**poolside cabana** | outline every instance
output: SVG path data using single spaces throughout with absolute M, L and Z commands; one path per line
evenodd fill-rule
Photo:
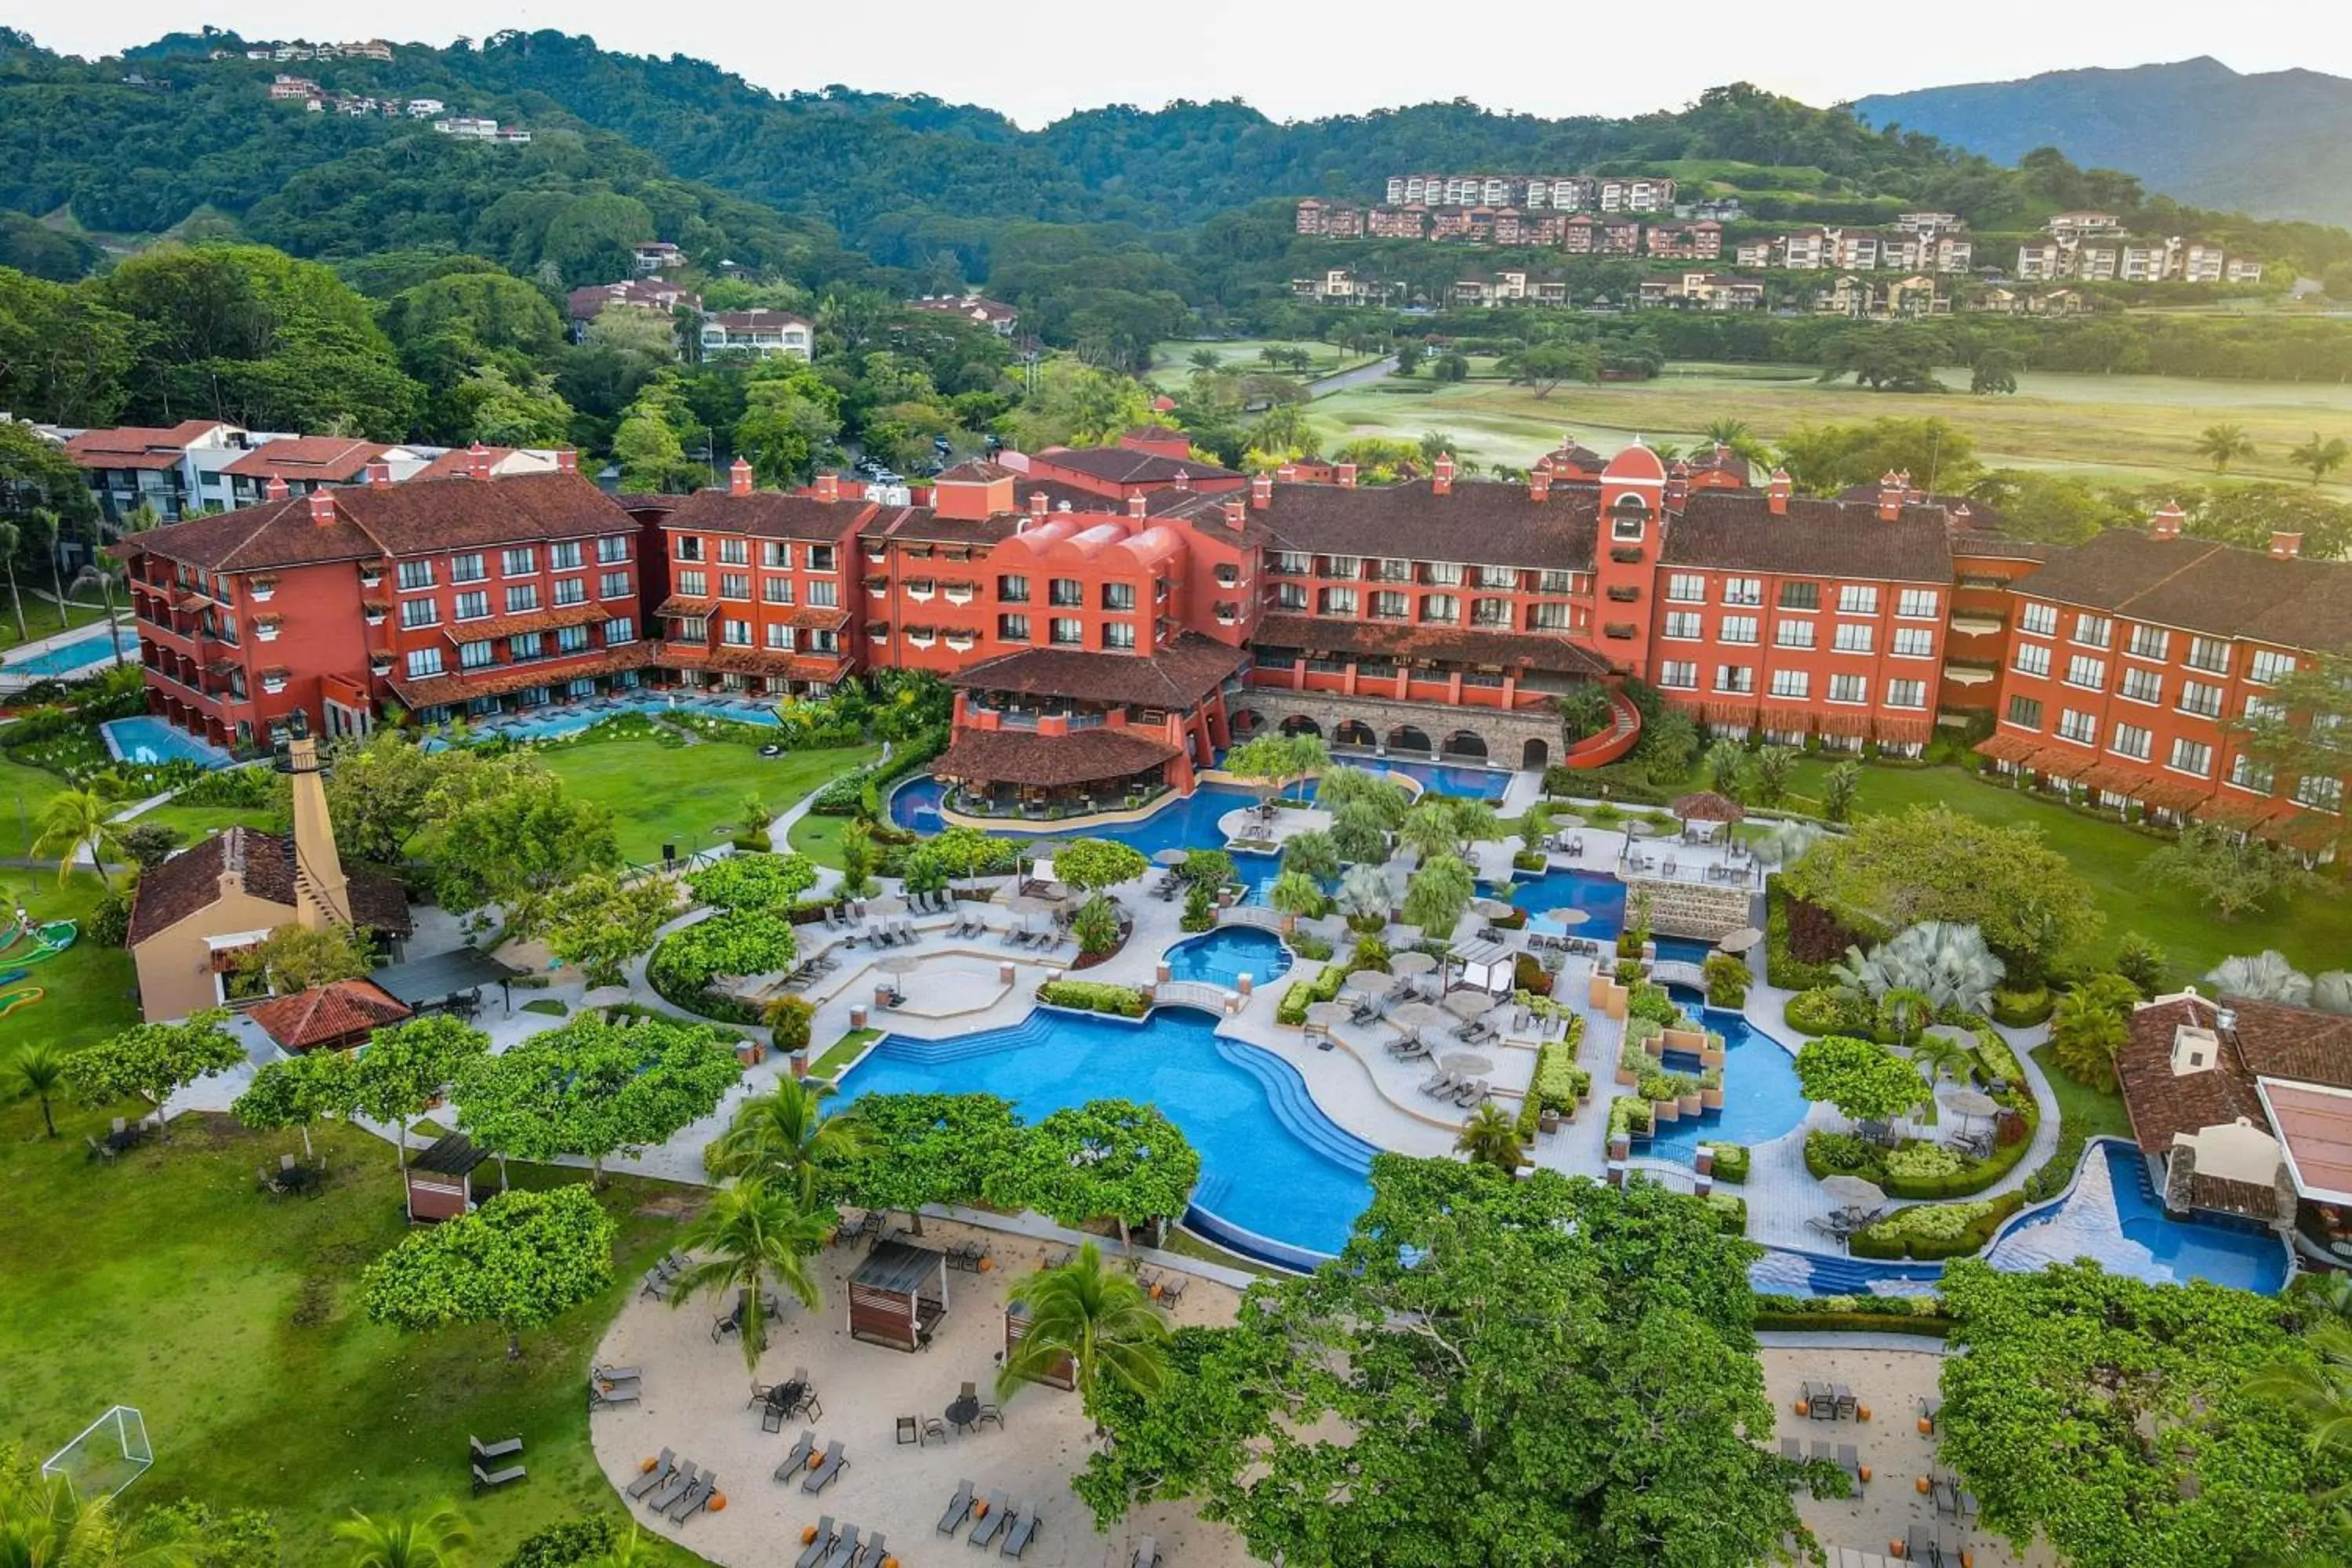
M 919 1350 L 948 1310 L 947 1258 L 942 1252 L 895 1240 L 877 1243 L 848 1280 L 847 1323 L 851 1337 L 908 1352 Z
M 1004 1358 L 1009 1362 L 1028 1331 L 1029 1320 L 1025 1308 L 1015 1302 L 1007 1304 L 1004 1326 Z M 1052 1366 L 1040 1373 L 1032 1380 L 1066 1391 L 1075 1389 L 1076 1371 L 1074 1359 L 1066 1354 Z
M 1744 807 L 1722 794 L 1709 791 L 1685 795 L 1674 800 L 1669 808 L 1675 818 L 1683 823 L 1685 840 L 1711 842 L 1724 836 L 1728 827 L 1744 820 Z
M 438 1221 L 463 1216 L 472 1205 L 471 1173 L 489 1154 L 461 1133 L 450 1133 L 441 1138 L 408 1163 L 405 1172 L 407 1212 L 411 1221 Z
M 1514 984 L 1514 958 L 1512 951 L 1498 942 L 1475 941 L 1454 944 L 1449 951 L 1446 988 L 1463 987 L 1501 994 L 1510 993 Z

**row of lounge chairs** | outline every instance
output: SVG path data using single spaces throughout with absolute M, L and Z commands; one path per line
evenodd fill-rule
M 1556 935 L 1540 932 L 1528 932 L 1526 943 L 1531 952 L 1555 951 L 1572 955 L 1597 956 L 1601 952 L 1600 943 L 1592 939 Z
M 587 1387 L 589 1408 L 593 1410 L 627 1404 L 639 1404 L 642 1397 L 642 1370 L 634 1366 L 612 1366 L 597 1364 L 592 1366 Z
M 1801 1399 L 1805 1405 L 1809 1420 L 1856 1419 L 1859 1410 L 1858 1399 L 1849 1385 L 1831 1383 L 1817 1383 L 1809 1381 L 1801 1384 Z
M 1950 1516 L 1964 1524 L 1975 1521 L 1979 1510 L 1976 1497 L 1960 1486 L 1956 1472 L 1941 1466 L 1935 1466 L 1930 1470 L 1930 1491 L 1938 1515 Z
M 1387 1049 L 1392 1058 L 1401 1062 L 1408 1062 L 1428 1059 L 1431 1055 L 1429 1045 L 1416 1032 L 1407 1031 L 1388 1045 Z
M 840 963 L 827 952 L 820 952 L 810 956 L 787 974 L 782 983 L 782 987 L 788 991 L 798 991 L 838 969 Z
M 983 1501 L 975 1503 L 972 1482 L 964 1479 L 947 1505 L 936 1531 L 952 1537 L 969 1519 L 972 1522 L 967 1543 L 985 1552 L 993 1544 L 1002 1555 L 1021 1559 L 1035 1535 L 1039 1522 L 1034 1502 L 1027 1499 L 1013 1506 L 1003 1489 L 992 1489 Z
M 1443 1100 L 1447 1100 L 1463 1109 L 1473 1109 L 1487 1098 L 1490 1087 L 1487 1079 L 1467 1078 L 1450 1069 L 1443 1069 L 1418 1087 L 1421 1093 Z
M 1161 1272 L 1147 1268 L 1137 1270 L 1137 1281 L 1151 1297 L 1164 1305 L 1171 1305 L 1181 1300 L 1189 1283 L 1188 1277 L 1173 1272 Z
M 1891 1211 L 1885 1206 L 1866 1208 L 1858 1206 L 1841 1209 L 1827 1216 L 1811 1216 L 1805 1221 L 1808 1230 L 1843 1243 L 1853 1234 L 1886 1217 Z
M 795 1562 L 795 1568 L 875 1568 L 887 1558 L 886 1538 L 880 1531 L 867 1531 L 861 1541 L 859 1526 L 846 1525 L 835 1528 L 832 1515 L 825 1515 L 814 1529 L 811 1538 Z
M 1817 1439 L 1811 1443 L 1811 1461 L 1833 1464 L 1845 1474 L 1853 1489 L 1852 1495 L 1858 1500 L 1868 1479 L 1859 1460 L 1858 1449 L 1854 1444 L 1838 1444 L 1833 1447 L 1828 1441 Z M 1780 1440 L 1780 1457 L 1794 1463 L 1808 1462 L 1799 1438 L 1785 1437 Z
M 1007 945 L 1041 953 L 1050 953 L 1056 951 L 1063 945 L 1066 939 L 1059 931 L 1008 930 L 1004 934 Z
M 526 1478 L 526 1468 L 519 1462 L 499 1468 L 499 1461 L 520 1455 L 524 1441 L 519 1436 L 486 1445 L 469 1434 L 469 1454 L 474 1495 L 478 1495 Z
M 1467 1044 L 1478 1044 L 1501 1038 L 1503 1032 L 1481 1017 L 1466 1021 L 1453 1031 L 1454 1037 Z
M 1970 1559 L 1959 1532 L 1950 1525 L 1939 1524 L 1931 1531 L 1927 1525 L 1914 1524 L 1908 1528 L 1904 1559 L 1911 1563 L 1925 1564 L 1927 1568 L 1964 1568 Z
M 1580 856 L 1583 852 L 1583 842 L 1580 832 L 1561 831 L 1551 834 L 1543 842 L 1543 848 L 1571 856 Z
M 640 1298 L 667 1296 L 670 1287 L 688 1265 L 688 1261 L 682 1254 L 673 1251 L 656 1262 L 641 1279 Z
M 692 1461 L 677 1461 L 672 1450 L 665 1447 L 652 1468 L 624 1489 L 631 1501 L 641 1501 L 651 1512 L 667 1517 L 674 1524 L 681 1524 L 705 1509 L 719 1488 L 715 1470 L 699 1470 Z
M 983 1262 L 992 1267 L 993 1256 L 990 1243 L 978 1240 L 950 1244 L 944 1251 L 948 1267 L 975 1273 L 982 1271 Z
M 913 945 L 920 939 L 910 920 L 900 917 L 869 924 L 845 939 L 847 945 L 854 946 L 863 940 L 877 951 L 894 947 Z

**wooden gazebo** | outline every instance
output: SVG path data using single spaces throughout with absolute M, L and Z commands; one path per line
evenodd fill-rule
M 848 1327 L 852 1337 L 908 1352 L 921 1348 L 948 1311 L 947 1260 L 944 1253 L 897 1241 L 877 1242 L 854 1272 L 848 1283 Z

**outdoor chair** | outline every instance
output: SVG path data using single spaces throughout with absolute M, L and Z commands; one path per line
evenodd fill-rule
M 875 1568 L 887 1559 L 886 1537 L 880 1531 L 868 1531 L 862 1547 L 854 1560 L 854 1568 Z
M 940 1417 L 929 1417 L 924 1420 L 919 1446 L 923 1446 L 933 1440 L 947 1442 L 949 1436 L 948 1429 L 943 1419 Z
M 824 1515 L 814 1528 L 814 1532 L 794 1563 L 794 1568 L 815 1568 L 833 1550 L 836 1538 L 833 1516 Z
M 631 1501 L 641 1500 L 647 1494 L 667 1484 L 675 1472 L 676 1460 L 673 1450 L 665 1447 L 652 1468 L 625 1489 L 625 1494 Z
M 1853 1444 L 1839 1444 L 1836 1449 L 1836 1462 L 1854 1488 L 1857 1500 L 1866 1483 L 1862 1472 L 1856 1446 Z
M 698 1468 L 692 1461 L 681 1461 L 666 1484 L 655 1490 L 646 1500 L 648 1510 L 660 1514 L 687 1493 L 698 1477 Z
M 1170 1274 L 1162 1277 L 1159 1299 L 1163 1305 L 1172 1305 L 1181 1299 L 1188 1284 L 1189 1277 L 1176 1274 Z
M 523 1451 L 523 1439 L 519 1436 L 486 1445 L 469 1434 L 469 1448 L 474 1460 L 485 1464 L 514 1456 Z
M 265 1166 L 257 1167 L 257 1189 L 275 1194 L 282 1194 L 286 1189 L 274 1174 Z
M 1074 1247 L 1065 1247 L 1057 1251 L 1048 1255 L 1041 1267 L 1047 1268 L 1057 1268 L 1066 1266 L 1075 1258 L 1077 1250 Z
M 1825 1384 L 1816 1384 L 1809 1381 L 1801 1384 L 1801 1396 L 1806 1405 L 1809 1418 L 1814 1420 L 1834 1420 L 1836 1415 L 1836 1399 L 1832 1386 Z
M 1009 1528 L 1000 1549 L 1000 1554 L 1020 1559 L 1035 1533 L 1037 1520 L 1034 1503 L 1025 1500 L 1020 1505 L 1017 1516 Z
M 774 1479 L 780 1481 L 789 1480 L 795 1475 L 807 1470 L 809 1458 L 814 1451 L 814 1436 L 813 1428 L 804 1428 L 799 1438 L 774 1471 Z
M 840 1440 L 828 1442 L 824 1455 L 816 1468 L 811 1471 L 803 1483 L 803 1491 L 809 1495 L 816 1495 L 834 1480 L 846 1462 Z
M 478 1496 L 503 1486 L 525 1479 L 527 1472 L 524 1466 L 518 1464 L 494 1471 L 487 1471 L 479 1462 L 470 1465 L 473 1493 Z
M 852 1568 L 856 1557 L 859 1546 L 859 1529 L 853 1525 L 844 1525 L 836 1535 L 831 1553 L 825 1560 L 825 1568 Z
M 93 1136 L 86 1134 L 85 1140 L 89 1151 L 86 1158 L 96 1159 L 111 1163 L 117 1157 L 117 1150 L 100 1142 Z
M 970 1516 L 974 1501 L 974 1485 L 969 1479 L 961 1479 L 957 1491 L 948 1503 L 937 1526 L 938 1532 L 952 1535 Z
M 682 1524 L 696 1513 L 702 1511 L 717 1490 L 716 1473 L 707 1469 L 689 1490 L 676 1501 L 667 1511 L 667 1517 L 674 1524 Z
M 1433 1098 L 1441 1097 L 1450 1092 L 1457 1084 L 1456 1075 L 1450 1069 L 1442 1069 L 1419 1087 L 1419 1092 Z
M 601 1380 L 592 1375 L 588 1389 L 590 1410 L 641 1402 L 641 1383 L 634 1378 L 624 1380 Z
M 1488 1080 L 1477 1079 L 1457 1089 L 1453 1097 L 1455 1106 L 1466 1109 L 1474 1108 L 1486 1099 L 1489 1089 Z
M 985 1550 L 1003 1531 L 1007 1521 L 1008 1505 L 1007 1494 L 1000 1489 L 991 1491 L 970 1534 L 969 1542 L 974 1547 Z
M 1780 1442 L 1780 1451 L 1782 1458 L 1792 1463 L 1801 1464 L 1805 1461 L 1801 1441 L 1793 1437 L 1782 1437 Z
M 1160 1568 L 1162 1560 L 1154 1537 L 1147 1535 L 1141 1538 L 1131 1556 L 1129 1568 Z
M 982 1403 L 974 1420 L 974 1428 L 992 1421 L 995 1423 L 1002 1431 L 1005 1426 L 1001 1407 L 993 1403 Z
M 1147 1268 L 1138 1268 L 1134 1276 L 1137 1283 L 1149 1294 L 1157 1297 L 1160 1276 L 1156 1271 Z
M 913 1415 L 901 1415 L 896 1418 L 895 1433 L 897 1445 L 903 1446 L 910 1443 L 920 1444 L 919 1418 Z

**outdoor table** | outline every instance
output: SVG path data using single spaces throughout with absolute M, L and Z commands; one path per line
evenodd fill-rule
M 127 1151 L 135 1147 L 143 1141 L 145 1134 L 143 1124 L 132 1124 L 109 1132 L 103 1141 L 107 1146 L 118 1152 Z
M 315 1190 L 323 1181 L 322 1173 L 313 1168 L 298 1164 L 281 1169 L 278 1173 L 277 1179 L 281 1188 L 291 1194 Z
M 800 1382 L 789 1382 L 775 1386 L 768 1392 L 767 1400 L 768 1405 L 787 1413 L 798 1407 L 807 1393 L 807 1384 Z
M 960 1396 L 947 1406 L 945 1414 L 950 1423 L 959 1430 L 971 1430 L 980 1413 L 981 1403 L 976 1396 Z

